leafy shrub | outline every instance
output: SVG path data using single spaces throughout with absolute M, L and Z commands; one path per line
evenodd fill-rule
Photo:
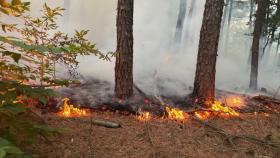
M 49 99 L 55 96 L 54 91 L 45 87 L 56 85 L 70 85 L 73 81 L 61 78 L 57 78 L 56 73 L 56 64 L 63 64 L 73 69 L 78 65 L 77 56 L 84 55 L 95 55 L 104 60 L 109 60 L 108 55 L 103 55 L 90 41 L 85 38 L 88 32 L 87 30 L 77 31 L 73 37 L 69 37 L 68 35 L 58 31 L 58 26 L 56 22 L 58 16 L 60 16 L 63 8 L 58 7 L 53 9 L 45 4 L 42 11 L 43 15 L 41 17 L 33 18 L 28 15 L 23 15 L 24 12 L 29 10 L 29 2 L 24 3 L 19 0 L 13 0 L 10 4 L 5 0 L 0 0 L 0 11 L 8 16 L 19 17 L 25 21 L 22 25 L 10 24 L 0 21 L 1 26 L 4 34 L 0 36 L 0 158 L 9 156 L 22 157 L 31 156 L 26 154 L 13 144 L 19 145 L 33 142 L 39 137 L 46 138 L 51 134 L 61 133 L 61 129 L 51 128 L 47 126 L 41 118 L 31 111 L 26 104 L 26 100 L 36 100 L 45 105 Z M 9 36 L 12 32 L 13 37 Z

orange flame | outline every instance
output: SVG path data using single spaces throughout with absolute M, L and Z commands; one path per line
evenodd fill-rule
M 218 112 L 220 112 L 230 116 L 239 116 L 239 113 L 232 109 L 233 108 L 223 106 L 221 102 L 215 101 L 211 108 L 211 110 Z
M 174 120 L 184 120 L 185 118 L 183 111 L 176 108 L 174 108 L 166 107 L 166 111 L 168 115 L 168 118 Z
M 151 120 L 151 114 L 148 112 L 140 112 L 138 116 L 137 115 L 137 119 L 140 121 L 144 121 L 143 122 Z
M 86 110 L 73 107 L 75 106 L 70 104 L 69 103 L 70 98 L 69 100 L 69 98 L 65 98 L 63 99 L 64 103 L 63 110 L 61 111 L 61 115 L 65 117 L 73 117 L 86 116 L 87 114 Z
M 211 113 L 207 111 L 203 111 L 199 112 L 195 112 L 195 116 L 199 118 L 200 119 L 204 120 L 209 118 L 211 115 Z
M 241 107 L 245 105 L 244 103 L 244 99 L 242 97 L 238 96 L 229 96 L 228 98 L 227 96 L 226 103 L 229 107 Z
M 217 112 L 219 115 L 220 116 L 224 117 L 235 116 L 239 116 L 239 113 L 232 109 L 233 108 L 223 106 L 221 102 L 215 101 L 214 104 L 212 104 L 211 108 L 207 111 L 195 112 L 195 116 L 199 118 L 199 119 L 203 119 L 204 120 L 209 118 L 213 112 Z

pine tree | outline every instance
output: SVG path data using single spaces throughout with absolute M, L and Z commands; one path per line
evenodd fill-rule
M 257 3 L 258 3 L 258 7 L 256 15 L 256 19 L 254 27 L 253 38 L 251 60 L 251 66 L 250 83 L 249 88 L 252 90 L 257 90 L 258 86 L 258 72 L 259 60 L 259 56 L 260 40 L 262 32 L 266 17 L 266 12 L 268 5 L 269 4 L 267 0 L 258 0 Z
M 224 0 L 206 0 L 205 8 L 202 26 L 200 34 L 199 48 L 198 53 L 196 71 L 195 79 L 194 83 L 193 98 L 197 103 L 202 104 L 206 106 L 214 102 L 215 94 L 215 82 L 216 66 L 216 62 L 218 47 L 219 39 L 221 24 L 222 16 L 223 14 Z
M 115 96 L 121 99 L 126 99 L 132 96 L 133 94 L 133 16 L 134 4 L 134 0 L 118 0 L 118 4 L 117 23 L 117 52 L 116 56 L 115 73 Z

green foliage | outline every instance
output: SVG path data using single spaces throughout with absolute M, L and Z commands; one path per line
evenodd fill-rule
M 20 38 L 5 36 L 0 36 L 0 54 L 2 54 L 2 59 L 0 63 L 0 73 L 2 78 L 10 78 L 38 82 L 38 79 L 42 85 L 47 80 L 50 84 L 54 80 L 58 81 L 56 74 L 56 64 L 63 64 L 72 70 L 78 66 L 77 56 L 84 55 L 97 55 L 100 59 L 109 60 L 108 56 L 101 53 L 90 41 L 85 38 L 88 32 L 88 30 L 76 31 L 74 37 L 69 37 L 68 35 L 58 31 L 58 25 L 56 24 L 57 16 L 60 16 L 63 9 L 59 7 L 52 9 L 45 4 L 42 11 L 43 15 L 41 17 L 33 18 L 29 16 L 23 16 L 25 22 L 23 26 L 20 27 L 14 24 L 2 24 L 2 30 L 5 32 L 16 32 Z
M 0 79 L 15 79 L 23 81 L 27 81 L 35 83 L 40 81 L 42 85 L 44 81 L 53 82 L 50 80 L 58 80 L 56 76 L 56 64 L 64 64 L 70 69 L 69 72 L 73 71 L 78 66 L 77 56 L 82 55 L 89 55 L 93 54 L 99 57 L 100 59 L 109 60 L 108 55 L 102 54 L 99 50 L 94 47 L 96 46 L 84 37 L 88 34 L 88 30 L 76 31 L 74 37 L 69 37 L 68 35 L 58 31 L 58 25 L 56 24 L 57 16 L 61 16 L 61 12 L 64 8 L 57 7 L 52 9 L 45 4 L 42 11 L 43 15 L 40 17 L 33 18 L 29 16 L 20 16 L 25 20 L 24 26 L 18 26 L 15 24 L 7 24 L 1 21 L 2 30 L 7 33 L 11 32 L 16 33 L 19 38 L 4 36 L 0 36 L 0 56 L 1 60 L 0 65 Z M 28 3 L 21 3 L 20 1 L 14 2 L 13 0 L 11 4 L 1 3 L 3 8 L 20 7 L 28 5 Z
M 20 16 L 24 21 L 24 25 L 10 24 L 0 21 L 1 28 L 4 34 L 0 36 L 0 158 L 10 155 L 25 157 L 25 153 L 12 144 L 18 145 L 32 143 L 39 137 L 46 138 L 48 135 L 62 133 L 61 129 L 52 128 L 48 127 L 45 123 L 29 109 L 26 102 L 35 101 L 42 105 L 47 104 L 48 100 L 56 96 L 52 89 L 45 88 L 54 85 L 67 86 L 76 81 L 63 78 L 57 78 L 56 74 L 57 70 L 57 64 L 62 64 L 68 67 L 69 71 L 75 69 L 78 65 L 77 57 L 85 55 L 95 55 L 99 58 L 105 60 L 110 60 L 109 56 L 103 54 L 96 48 L 95 44 L 91 43 L 85 36 L 88 34 L 88 30 L 76 31 L 72 37 L 58 30 L 58 26 L 56 21 L 58 17 L 64 9 L 59 7 L 51 8 L 45 4 L 42 11 L 42 16 L 34 18 L 30 16 L 21 14 L 28 10 L 29 3 L 18 0 L 13 0 L 10 4 L 4 0 L 0 0 L 0 12 L 12 16 Z M 15 37 L 8 36 L 12 33 Z
M 19 16 L 26 11 L 30 10 L 29 9 L 30 2 L 21 2 L 21 0 L 12 0 L 11 3 L 9 3 L 5 0 L 0 0 L 0 12 L 5 14 L 8 15 Z
M 12 144 L 12 143 L 5 139 L 0 137 L 0 158 L 4 158 L 6 156 L 10 154 L 19 156 L 23 157 L 25 155 L 26 157 L 28 156 L 24 154 L 24 152 L 23 152 L 17 147 Z
M 0 157 L 9 154 L 22 156 L 26 156 L 26 154 L 12 144 L 22 145 L 23 144 L 28 144 L 34 142 L 40 135 L 44 138 L 51 134 L 58 134 L 62 132 L 62 129 L 50 128 L 43 122 L 26 106 L 25 102 L 32 100 L 37 100 L 43 104 L 47 102 L 48 98 L 52 97 L 56 94 L 52 90 L 46 89 L 40 87 L 36 88 L 33 88 L 27 85 L 24 85 L 15 81 L 0 81 L 0 137 Z

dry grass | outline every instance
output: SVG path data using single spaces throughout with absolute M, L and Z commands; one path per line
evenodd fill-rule
M 210 129 L 192 120 L 188 120 L 183 123 L 160 119 L 154 119 L 148 122 L 140 122 L 133 116 L 125 116 L 108 112 L 106 113 L 93 113 L 90 117 L 75 119 L 77 120 L 59 117 L 54 114 L 49 114 L 42 116 L 51 126 L 58 127 L 64 127 L 70 130 L 59 136 L 52 138 L 54 144 L 42 141 L 28 148 L 29 152 L 36 153 L 34 157 L 47 158 L 140 158 L 208 158 L 212 157 L 221 158 L 276 158 L 280 157 L 280 153 L 277 149 L 273 149 L 267 146 L 263 146 L 242 140 L 238 140 L 234 141 L 234 146 L 227 142 L 222 136 Z M 253 114 L 242 114 L 240 118 L 225 119 L 215 118 L 208 121 L 216 126 L 232 134 L 252 135 L 261 139 L 272 139 L 276 141 L 280 141 L 280 115 L 275 114 L 268 116 L 261 114 L 257 116 Z M 114 129 L 110 129 L 85 123 L 83 123 L 85 120 L 90 121 L 91 117 L 100 119 L 108 120 L 118 122 L 122 124 L 123 128 Z

